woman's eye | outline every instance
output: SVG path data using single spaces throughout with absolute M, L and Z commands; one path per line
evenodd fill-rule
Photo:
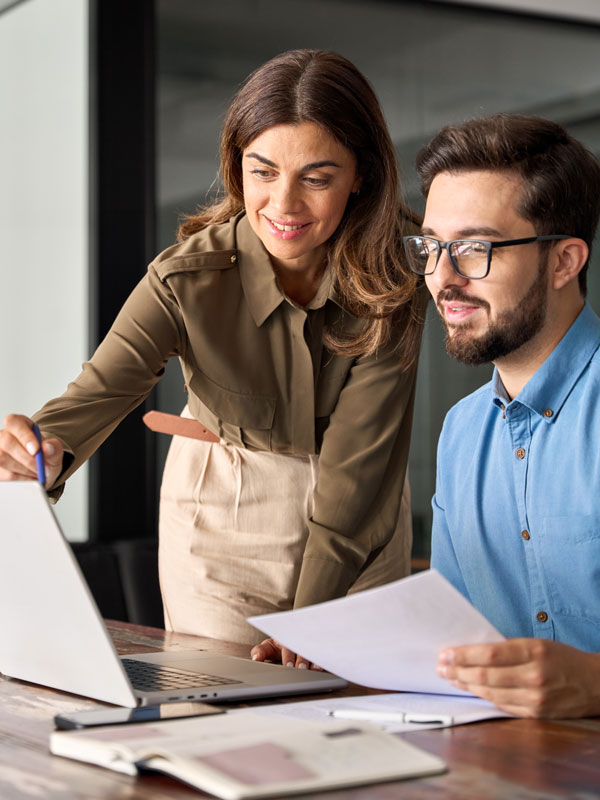
M 270 178 L 272 173 L 268 170 L 262 169 L 257 169 L 259 168 L 251 170 L 251 174 L 256 176 L 260 178 Z
M 323 187 L 329 185 L 329 179 L 325 178 L 319 178 L 307 176 L 304 181 L 309 185 L 315 187 Z

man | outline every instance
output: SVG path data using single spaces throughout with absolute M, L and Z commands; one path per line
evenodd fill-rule
M 448 648 L 439 655 L 438 673 L 454 685 L 472 692 L 513 714 L 532 717 L 581 717 L 600 713 L 600 320 L 585 302 L 588 258 L 600 211 L 600 167 L 594 157 L 559 125 L 538 118 L 513 115 L 499 115 L 444 128 L 419 154 L 417 164 L 427 202 L 421 236 L 408 237 L 404 242 L 412 270 L 424 276 L 446 329 L 448 353 L 467 364 L 495 363 L 493 381 L 458 403 L 447 416 L 439 443 L 431 563 L 508 638 L 501 643 Z M 284 663 L 293 663 L 295 655 L 270 640 L 254 649 L 254 658 L 276 658 L 280 650 Z M 295 665 L 308 666 L 299 656 Z
M 600 167 L 594 157 L 558 125 L 539 118 L 514 115 L 499 115 L 444 128 L 419 154 L 417 164 L 427 202 L 421 237 L 408 237 L 404 244 L 413 269 L 424 276 L 446 330 L 448 354 L 468 364 L 495 363 L 492 381 L 457 404 L 447 416 L 439 443 L 431 563 L 509 639 L 501 643 L 448 648 L 439 655 L 438 673 L 455 686 L 467 690 L 516 715 L 532 717 L 580 717 L 600 714 L 600 321 L 585 300 L 589 253 L 600 211 Z

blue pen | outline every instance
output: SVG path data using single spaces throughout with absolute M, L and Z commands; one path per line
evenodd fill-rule
M 46 480 L 46 476 L 44 458 L 42 450 L 42 437 L 38 426 L 35 423 L 32 430 L 40 446 L 38 451 L 35 456 L 36 460 L 36 466 L 38 475 L 38 479 L 42 486 L 45 486 Z

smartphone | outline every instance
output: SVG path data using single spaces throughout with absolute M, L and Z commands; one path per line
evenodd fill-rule
M 150 706 L 145 706 L 132 709 L 117 707 L 55 715 L 54 720 L 57 729 L 78 729 L 96 726 L 143 722 L 198 716 L 211 715 L 225 713 L 225 709 L 222 709 L 215 705 L 198 702 L 176 702 Z

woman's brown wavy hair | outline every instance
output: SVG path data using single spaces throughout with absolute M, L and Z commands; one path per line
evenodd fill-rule
M 198 209 L 196 214 L 185 216 L 179 230 L 179 239 L 186 238 L 209 224 L 224 222 L 244 208 L 241 161 L 243 152 L 258 135 L 274 125 L 310 122 L 319 125 L 355 155 L 361 181 L 360 194 L 351 196 L 341 223 L 330 240 L 328 258 L 340 299 L 345 308 L 365 321 L 361 331 L 352 337 L 338 330 L 328 330 L 325 335 L 326 345 L 335 352 L 347 356 L 370 354 L 390 342 L 397 343 L 400 360 L 406 368 L 415 362 L 418 353 L 423 315 L 422 292 L 417 292 L 418 280 L 406 265 L 402 248 L 402 235 L 413 230 L 420 219 L 399 200 L 396 154 L 379 103 L 369 83 L 351 62 L 339 54 L 322 50 L 291 50 L 275 57 L 253 72 L 238 91 L 228 111 L 221 134 L 220 157 L 225 196 L 213 204 Z

